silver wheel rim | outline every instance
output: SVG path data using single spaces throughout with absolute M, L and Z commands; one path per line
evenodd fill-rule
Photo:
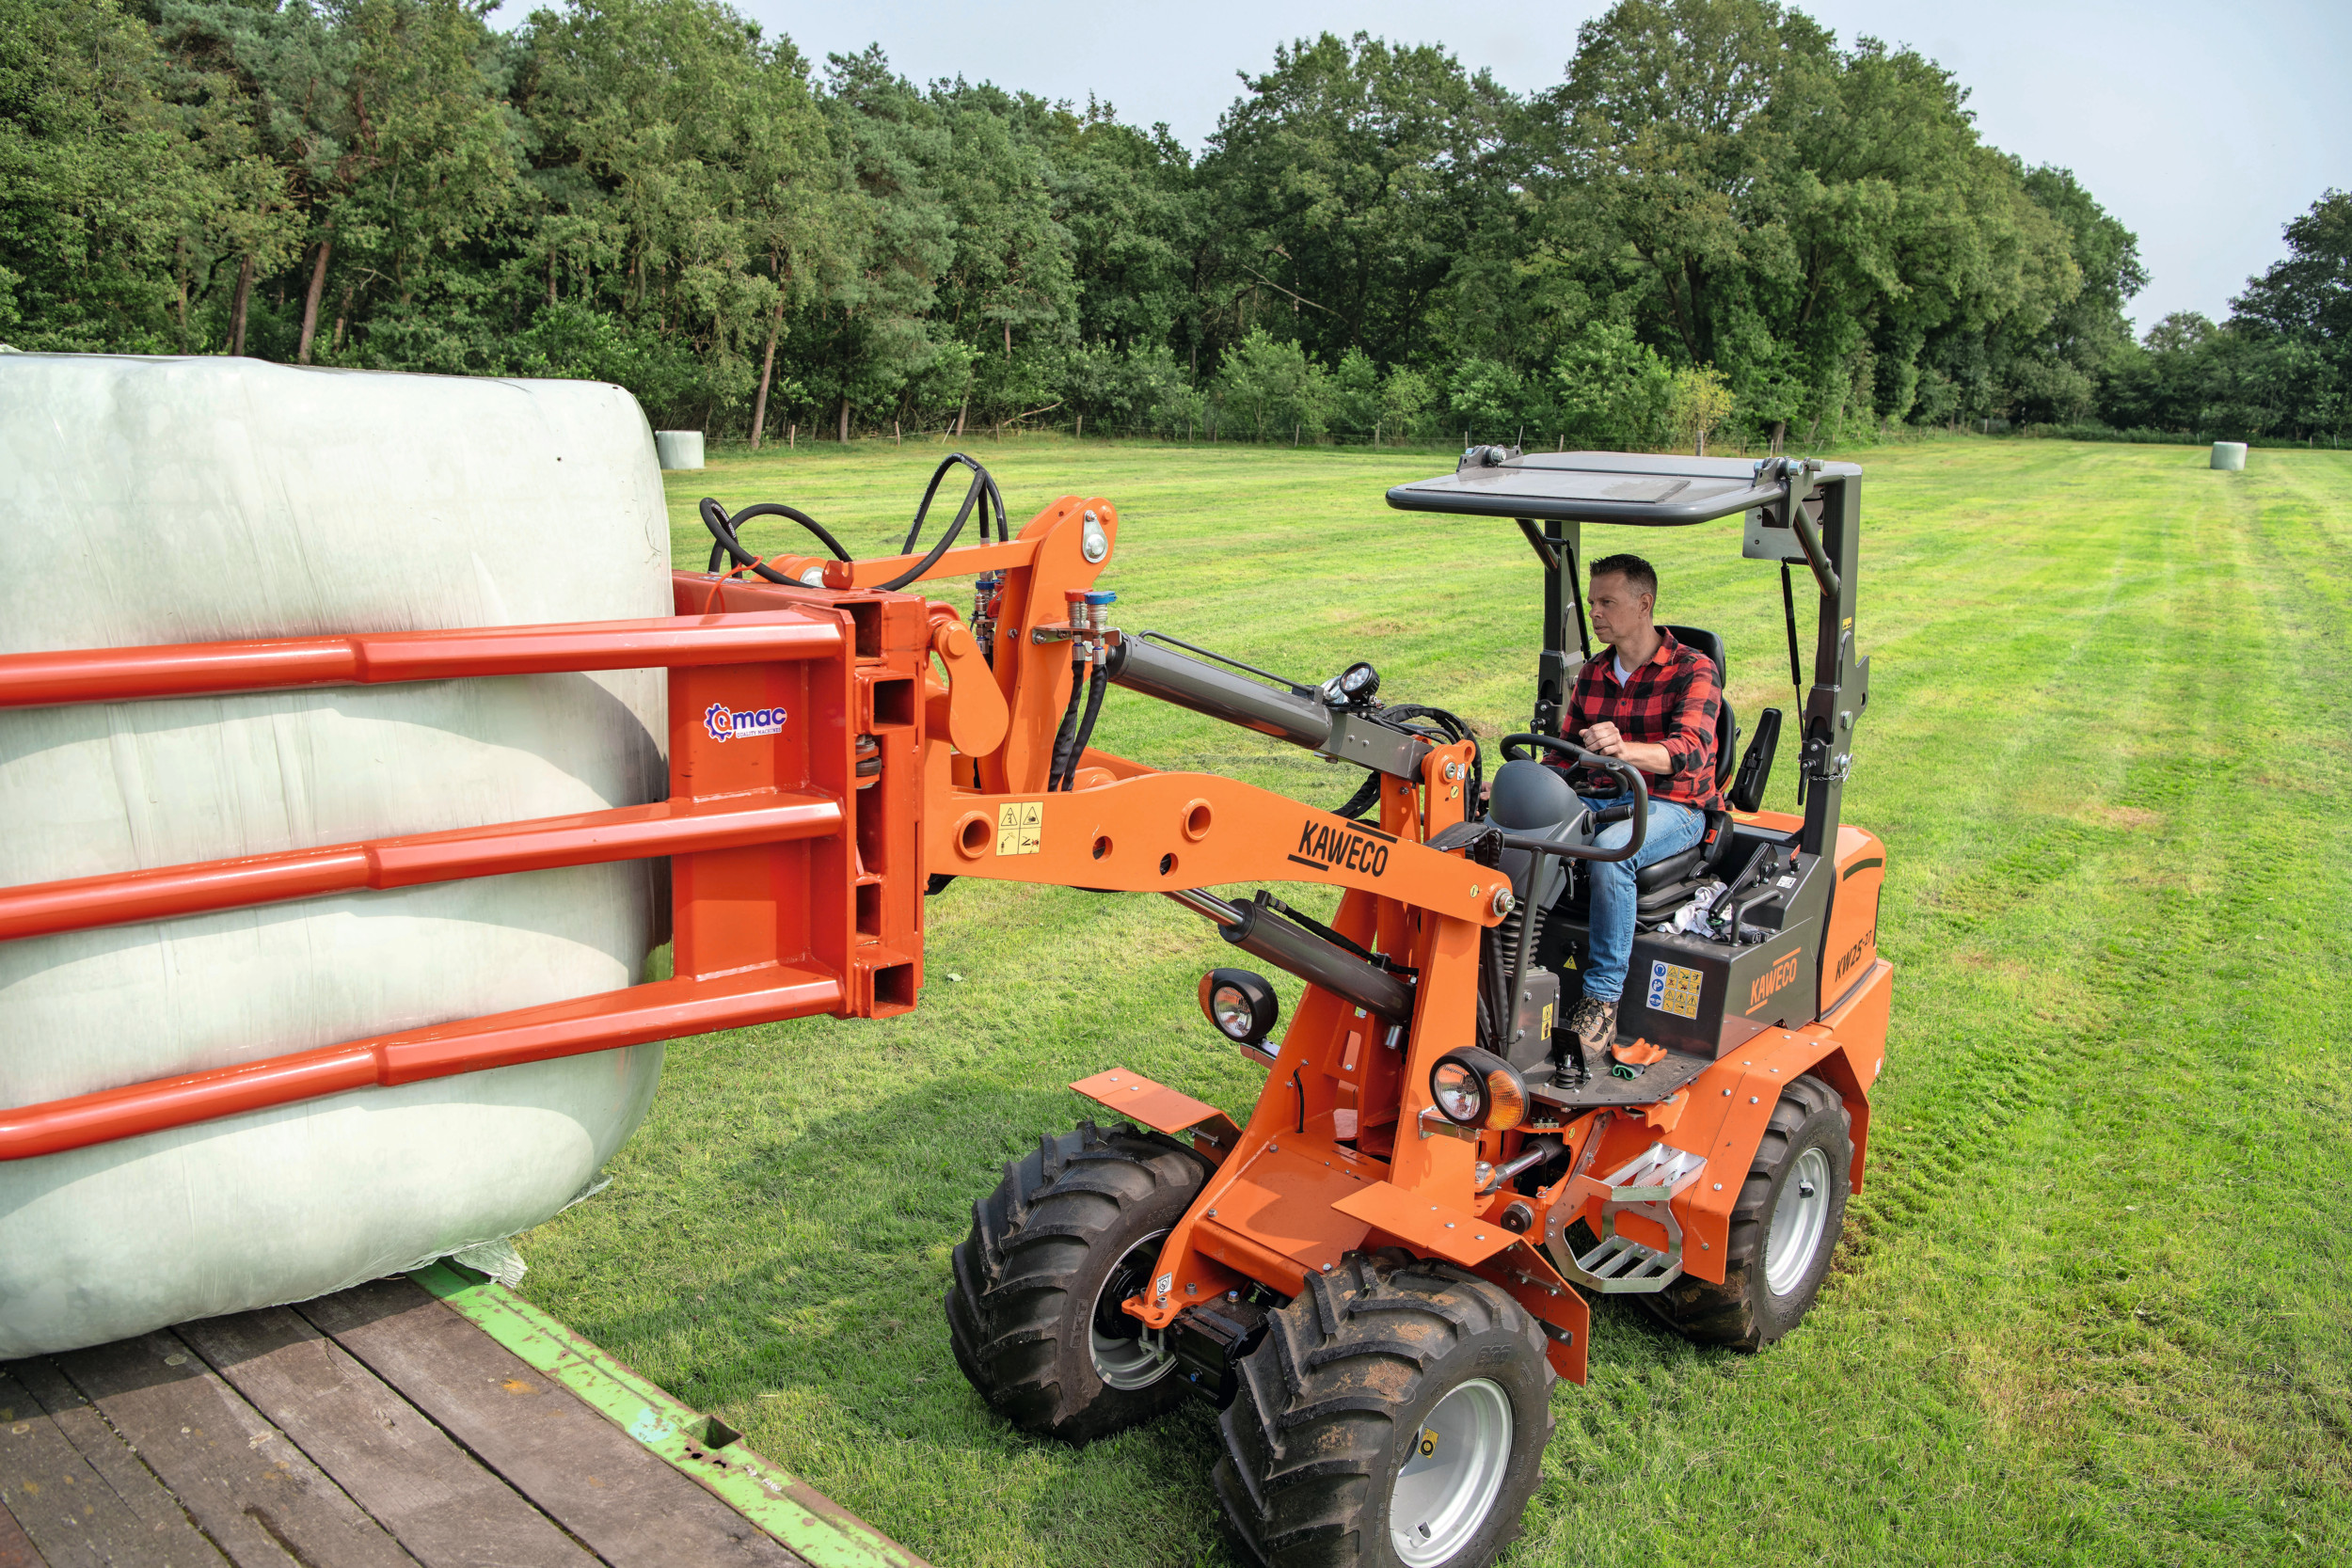
M 1766 1280 L 1772 1294 L 1783 1297 L 1797 1289 L 1807 1276 L 1824 1234 L 1831 1199 L 1830 1168 L 1826 1155 L 1819 1147 L 1809 1147 L 1801 1153 L 1783 1184 L 1772 1212 L 1766 1251 Z
M 1389 1513 L 1392 1548 L 1406 1568 L 1430 1568 L 1452 1558 L 1480 1532 L 1500 1494 L 1512 1449 L 1514 1423 L 1510 1399 L 1498 1383 L 1481 1377 L 1458 1385 L 1438 1402 L 1411 1435 L 1411 1446 L 1394 1481 Z
M 1146 1267 L 1169 1233 L 1166 1228 L 1138 1240 L 1112 1265 L 1087 1313 L 1091 1361 L 1099 1378 L 1111 1389 L 1129 1391 L 1150 1387 L 1173 1370 L 1173 1357 L 1163 1346 L 1158 1336 L 1144 1330 L 1134 1338 L 1120 1338 L 1104 1333 L 1098 1324 L 1105 1295 L 1127 1270 L 1126 1266 L 1141 1253 L 1146 1255 Z

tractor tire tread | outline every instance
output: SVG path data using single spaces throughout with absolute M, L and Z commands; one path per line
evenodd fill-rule
M 1368 1568 L 1395 1561 L 1386 1536 L 1384 1485 L 1396 1462 L 1399 1421 L 1420 1400 L 1440 1398 L 1446 1386 L 1429 1389 L 1431 1371 L 1455 1356 L 1477 1356 L 1454 1377 L 1488 1376 L 1519 1386 L 1514 1407 L 1530 1428 L 1515 1446 L 1506 1495 L 1498 1499 L 1487 1528 L 1450 1568 L 1486 1562 L 1518 1532 L 1519 1513 L 1534 1486 L 1553 1423 L 1549 1396 L 1554 1381 L 1541 1327 L 1506 1291 L 1465 1270 L 1389 1250 L 1351 1256 L 1330 1274 L 1310 1275 L 1300 1294 L 1273 1315 L 1266 1338 L 1238 1365 L 1235 1396 L 1217 1418 L 1221 1453 L 1213 1484 L 1236 1542 L 1268 1568 Z
M 1851 1116 L 1837 1091 L 1822 1080 L 1805 1073 L 1786 1084 L 1769 1119 L 1729 1219 L 1724 1256 L 1725 1276 L 1721 1284 L 1687 1276 L 1662 1292 L 1634 1298 L 1661 1322 L 1693 1343 L 1754 1352 L 1787 1333 L 1811 1306 L 1820 1279 L 1796 1293 L 1794 1313 L 1776 1312 L 1777 1324 L 1757 1310 L 1769 1215 L 1778 1178 L 1804 1129 L 1834 1108 L 1838 1133 L 1827 1150 L 1840 1192 L 1834 1204 L 1833 1221 L 1843 1215 L 1845 1185 L 1851 1158 Z M 1835 1249 L 1835 1232 L 1823 1235 L 1823 1251 Z
M 1181 1395 L 1182 1386 L 1170 1377 L 1143 1389 L 1076 1388 L 1092 1371 L 1073 1375 L 1073 1356 L 1089 1356 L 1089 1349 L 1066 1347 L 1070 1297 L 1104 1241 L 1141 1206 L 1168 1211 L 1161 1224 L 1172 1225 L 1205 1180 L 1206 1163 L 1181 1146 L 1122 1124 L 1104 1132 L 1089 1120 L 1068 1134 L 1041 1136 L 1036 1152 L 1007 1164 L 996 1190 L 974 1204 L 971 1233 L 953 1249 L 946 1309 L 955 1361 L 992 1409 L 1025 1432 L 1075 1443 L 1091 1440 L 1164 1410 Z

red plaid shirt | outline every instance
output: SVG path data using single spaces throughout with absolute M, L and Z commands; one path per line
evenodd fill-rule
M 1603 721 L 1614 724 L 1627 741 L 1664 746 L 1674 765 L 1669 775 L 1645 775 L 1652 799 L 1673 800 L 1704 810 L 1722 805 L 1715 780 L 1717 724 L 1722 705 L 1720 680 L 1712 660 L 1660 627 L 1661 642 L 1649 660 L 1630 671 L 1629 681 L 1621 686 L 1615 673 L 1615 650 L 1605 647 L 1579 672 L 1563 736 L 1581 745 L 1581 731 Z M 1615 788 L 1609 776 L 1580 767 L 1569 768 L 1571 783 L 1586 793 L 1609 792 Z

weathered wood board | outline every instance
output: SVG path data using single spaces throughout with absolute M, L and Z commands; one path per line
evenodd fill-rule
M 0 1568 L 580 1568 L 700 1564 L 762 1568 L 923 1568 L 919 1560 L 755 1456 L 729 1463 L 696 1449 L 697 1471 L 624 1430 L 599 1388 L 540 1370 L 437 1294 L 404 1277 L 379 1281 L 316 1301 L 197 1323 L 92 1349 L 0 1365 Z M 774 1507 L 740 1489 L 755 1477 Z M 665 1438 L 688 1413 L 672 1405 Z M 510 1297 L 501 1311 L 529 1312 Z

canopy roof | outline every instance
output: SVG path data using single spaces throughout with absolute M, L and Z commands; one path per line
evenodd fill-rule
M 1498 449 L 1474 449 L 1455 473 L 1395 486 L 1387 491 L 1388 503 L 1399 509 L 1482 516 L 1657 526 L 1686 526 L 1738 514 L 1784 496 L 1787 483 L 1777 477 L 1758 480 L 1756 460 L 1606 452 L 1536 453 L 1488 461 Z M 1819 471 L 1823 480 L 1857 476 L 1862 468 L 1851 463 L 1824 463 Z

